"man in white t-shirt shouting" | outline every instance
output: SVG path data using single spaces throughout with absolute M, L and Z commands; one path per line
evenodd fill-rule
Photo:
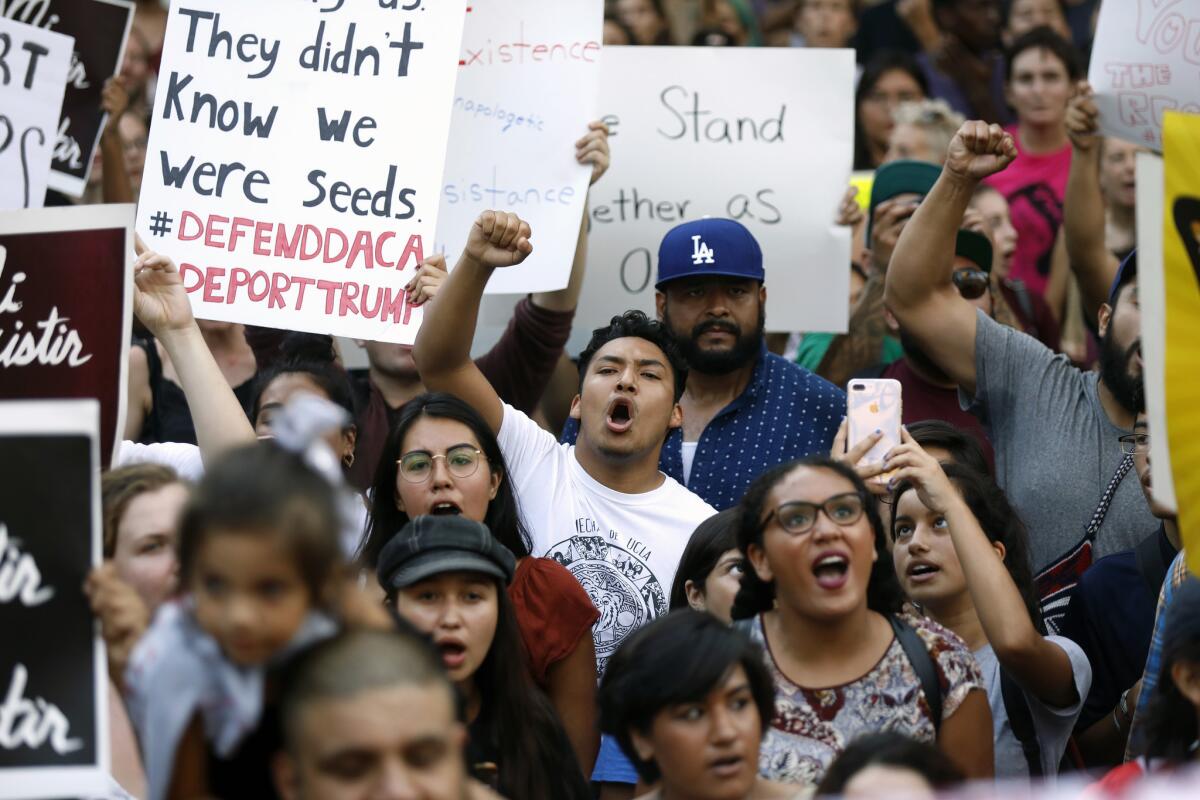
M 584 587 L 602 615 L 593 630 L 599 672 L 625 636 L 667 611 L 670 588 L 682 552 L 697 524 L 715 512 L 709 505 L 658 469 L 660 452 L 668 432 L 682 424 L 681 397 L 686 380 L 686 366 L 667 328 L 639 312 L 628 312 L 597 331 L 580 357 L 580 394 L 572 401 L 571 416 L 579 421 L 580 431 L 576 446 L 563 445 L 522 413 L 503 403 L 469 356 L 483 290 L 494 268 L 519 265 L 532 251 L 530 227 L 513 213 L 486 211 L 474 223 L 461 259 L 427 309 L 413 354 L 427 389 L 454 393 L 474 406 L 497 434 L 535 555 L 552 557 L 568 568 Z

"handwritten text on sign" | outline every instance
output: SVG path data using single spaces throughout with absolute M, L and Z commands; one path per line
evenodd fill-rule
M 39 208 L 43 205 L 55 139 L 73 47 L 72 38 L 0 17 L 0 210 L 19 208 Z
M 585 134 L 587 123 L 596 118 L 603 7 L 601 0 L 484 0 L 473 2 L 465 24 L 438 222 L 438 248 L 446 251 L 453 264 L 476 217 L 486 209 L 513 210 L 530 223 L 535 235 L 535 251 L 519 270 L 498 270 L 489 281 L 489 293 L 517 293 L 561 289 L 568 281 L 591 170 L 574 159 L 574 142 Z
M 653 313 L 658 248 L 664 234 L 677 224 L 707 216 L 733 218 L 746 225 L 762 246 L 768 291 L 767 324 L 773 330 L 845 331 L 847 321 L 849 231 L 833 224 L 852 164 L 853 52 L 846 50 L 608 47 L 601 73 L 601 109 L 611 128 L 612 167 L 590 199 L 589 268 L 575 325 L 584 329 L 607 323 L 611 316 L 635 307 Z
M 1162 151 L 1162 116 L 1168 109 L 1200 114 L 1200 0 L 1127 0 L 1102 4 L 1089 71 L 1089 80 L 1095 89 L 1104 133 Z
M 149 245 L 175 257 L 198 317 L 409 343 L 420 321 L 403 288 L 432 242 L 464 7 L 464 1 L 362 0 L 358 2 L 279 0 L 249 4 L 232 0 L 174 3 L 168 26 L 139 211 L 138 232 Z

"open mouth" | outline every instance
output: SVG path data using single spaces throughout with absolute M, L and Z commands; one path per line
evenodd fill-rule
M 447 501 L 434 503 L 429 512 L 432 515 L 461 515 L 461 508 L 455 503 Z
M 719 777 L 728 777 L 737 775 L 741 773 L 744 767 L 745 761 L 743 757 L 736 755 L 722 757 L 711 761 L 709 767 L 712 773 Z
M 455 641 L 444 641 L 437 644 L 442 657 L 443 663 L 447 670 L 453 670 L 462 666 L 465 661 L 466 655 L 466 647 L 463 643 Z
M 917 563 L 912 565 L 907 569 L 906 573 L 911 582 L 916 583 L 922 583 L 933 579 L 934 576 L 940 572 L 940 568 L 928 563 Z
M 839 589 L 845 585 L 848 576 L 849 562 L 845 555 L 831 554 L 819 558 L 814 565 L 813 570 L 819 586 L 826 589 Z
M 611 403 L 606 415 L 606 423 L 609 430 L 615 433 L 623 433 L 629 430 L 632 426 L 634 410 L 632 404 L 628 399 L 618 398 Z

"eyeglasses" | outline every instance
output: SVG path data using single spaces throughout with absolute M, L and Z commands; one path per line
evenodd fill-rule
M 1142 454 L 1148 452 L 1150 445 L 1150 438 L 1148 434 L 1142 433 L 1136 433 L 1119 436 L 1119 441 L 1121 445 L 1122 452 L 1127 455 Z
M 989 276 L 987 272 L 976 268 L 962 268 L 954 271 L 952 278 L 954 283 L 962 297 L 969 300 L 979 298 L 989 289 Z
M 398 461 L 400 476 L 408 483 L 422 483 L 428 480 L 433 470 L 434 461 L 440 458 L 445 460 L 446 466 L 451 475 L 460 478 L 468 478 L 476 472 L 483 454 L 477 449 L 465 445 L 452 448 L 444 454 L 433 455 L 426 451 L 414 451 L 404 454 Z
M 764 527 L 769 523 L 772 517 L 776 517 L 781 527 L 790 534 L 805 534 L 813 528 L 821 511 L 832 521 L 840 526 L 849 526 L 861 519 L 865 508 L 863 499 L 858 493 L 846 493 L 831 497 L 821 504 L 799 501 L 783 503 L 766 516 L 763 522 Z

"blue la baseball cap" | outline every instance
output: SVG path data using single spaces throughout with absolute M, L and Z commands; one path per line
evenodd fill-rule
M 731 219 L 705 218 L 680 224 L 666 233 L 659 247 L 657 288 L 680 278 L 696 276 L 725 276 L 764 281 L 765 275 L 761 248 L 750 232 L 741 224 Z

